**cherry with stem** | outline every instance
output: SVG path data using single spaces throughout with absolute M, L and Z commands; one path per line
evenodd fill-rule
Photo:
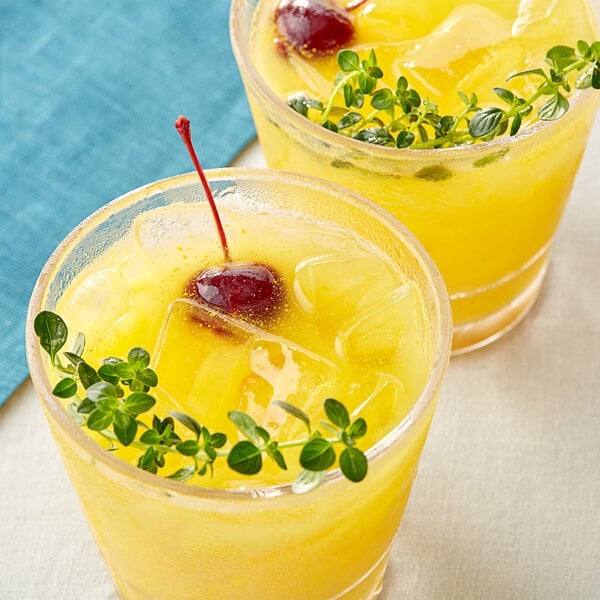
M 368 0 L 351 0 L 343 7 L 330 0 L 281 0 L 275 11 L 274 18 L 280 38 L 276 41 L 283 52 L 288 48 L 308 57 L 330 54 L 346 46 L 354 36 L 354 26 L 349 13 L 364 4 Z
M 222 222 L 210 186 L 196 154 L 191 137 L 190 121 L 184 116 L 180 116 L 175 123 L 175 127 L 185 144 L 202 184 L 213 216 L 224 258 L 224 263 L 207 268 L 191 278 L 186 285 L 184 291 L 186 295 L 219 311 L 234 315 L 247 320 L 263 320 L 275 314 L 282 306 L 284 299 L 284 288 L 281 276 L 271 267 L 264 264 L 248 262 L 233 262 Z

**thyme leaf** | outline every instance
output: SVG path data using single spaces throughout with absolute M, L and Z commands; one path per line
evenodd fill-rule
M 98 433 L 109 441 L 111 450 L 129 446 L 139 451 L 137 467 L 161 476 L 169 455 L 176 454 L 190 462 L 165 477 L 184 483 L 196 476 L 212 475 L 215 464 L 224 460 L 232 470 L 245 475 L 252 475 L 261 471 L 264 459 L 271 459 L 282 471 L 288 468 L 281 449 L 300 447 L 300 463 L 303 469 L 292 488 L 295 493 L 304 493 L 318 487 L 324 480 L 326 471 L 337 462 L 344 476 L 352 482 L 360 482 L 367 476 L 368 464 L 364 453 L 356 447 L 356 440 L 365 435 L 368 426 L 362 417 L 351 421 L 347 408 L 340 402 L 330 398 L 324 400 L 324 411 L 328 420 L 321 423 L 324 430 L 331 434 L 326 437 L 312 425 L 307 414 L 299 408 L 282 401 L 273 402 L 303 424 L 307 431 L 305 437 L 293 440 L 274 440 L 269 432 L 244 411 L 232 411 L 227 415 L 236 428 L 246 439 L 227 447 L 227 437 L 224 433 L 211 431 L 188 414 L 173 411 L 165 418 L 147 415 L 157 402 L 151 392 L 158 384 L 158 376 L 150 366 L 151 358 L 145 349 L 137 347 L 129 351 L 126 360 L 109 356 L 97 370 L 84 360 L 85 337 L 77 334 L 73 350 L 64 352 L 72 366 L 63 368 L 58 356 L 68 340 L 68 327 L 60 316 L 45 310 L 35 318 L 34 328 L 43 349 L 49 355 L 51 364 L 61 377 L 52 392 L 59 398 L 72 400 L 67 410 L 77 424 Z M 176 421 L 185 430 L 180 434 L 176 429 Z M 146 415 L 146 421 L 139 419 L 140 415 Z M 341 450 L 338 458 L 337 447 Z
M 288 97 L 288 105 L 301 115 L 336 133 L 371 144 L 406 149 L 444 148 L 491 140 L 508 132 L 510 136 L 516 135 L 521 128 L 525 118 L 537 107 L 537 117 L 544 122 L 560 119 L 569 109 L 568 95 L 571 91 L 571 74 L 578 73 L 573 85 L 577 89 L 593 88 L 600 89 L 600 40 L 589 44 L 581 39 L 574 48 L 561 45 L 555 46 L 546 53 L 547 68 L 533 68 L 515 72 L 507 77 L 506 82 L 522 76 L 540 80 L 537 89 L 526 99 L 503 87 L 496 87 L 492 89 L 502 102 L 502 106 L 480 106 L 476 93 L 468 95 L 462 91 L 457 91 L 465 107 L 459 115 L 441 115 L 438 106 L 410 87 L 407 77 L 399 76 L 394 90 L 380 84 L 384 73 L 378 65 L 375 51 L 371 50 L 363 60 L 354 50 L 345 49 L 338 51 L 337 62 L 340 70 L 335 77 L 333 91 L 326 101 L 310 98 L 305 92 Z M 362 113 L 357 111 L 367 106 L 372 110 Z

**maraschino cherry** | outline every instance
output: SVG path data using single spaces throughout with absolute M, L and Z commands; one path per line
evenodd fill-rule
M 279 37 L 278 43 L 284 48 L 290 48 L 306 56 L 315 56 L 333 53 L 347 45 L 354 36 L 354 28 L 349 12 L 357 8 L 368 0 L 353 0 L 342 7 L 332 0 L 281 0 L 275 11 L 274 17 Z
M 191 278 L 185 286 L 184 294 L 219 311 L 244 319 L 262 321 L 271 316 L 282 307 L 284 300 L 284 287 L 280 275 L 271 267 L 264 264 L 247 262 L 232 262 L 229 248 L 224 230 L 211 189 L 196 154 L 191 138 L 190 121 L 181 115 L 174 124 L 185 144 L 191 157 L 204 189 L 213 215 L 224 257 L 224 263 L 207 268 Z

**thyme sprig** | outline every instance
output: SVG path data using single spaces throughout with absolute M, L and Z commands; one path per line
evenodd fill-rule
M 329 397 L 323 404 L 326 419 L 319 423 L 327 435 L 314 428 L 307 414 L 299 408 L 283 401 L 273 401 L 282 409 L 302 422 L 306 429 L 306 436 L 296 440 L 277 441 L 247 413 L 235 410 L 228 413 L 229 420 L 246 439 L 227 447 L 228 440 L 224 433 L 211 431 L 188 414 L 172 411 L 164 419 L 153 413 L 150 423 L 140 420 L 140 415 L 148 412 L 157 402 L 149 392 L 159 384 L 157 374 L 150 366 L 150 354 L 142 348 L 132 348 L 125 359 L 108 357 L 98 369 L 84 361 L 85 335 L 76 334 L 71 351 L 62 351 L 69 336 L 67 325 L 59 315 L 49 311 L 42 311 L 34 319 L 34 329 L 42 347 L 50 357 L 51 365 L 61 377 L 52 392 L 58 398 L 71 400 L 67 410 L 79 425 L 98 433 L 108 441 L 111 450 L 129 446 L 140 451 L 137 467 L 155 474 L 165 467 L 167 455 L 177 454 L 190 463 L 165 476 L 183 483 L 195 476 L 212 475 L 217 461 L 225 461 L 234 472 L 253 476 L 261 471 L 264 457 L 271 459 L 283 470 L 288 470 L 282 450 L 294 447 L 301 448 L 299 460 L 303 469 L 293 485 L 293 491 L 300 494 L 309 491 L 322 484 L 328 470 L 338 461 L 342 474 L 352 482 L 359 482 L 366 477 L 368 469 L 367 459 L 355 443 L 368 431 L 364 418 L 351 420 L 347 408 L 340 402 Z M 186 435 L 175 429 L 183 425 Z M 341 447 L 339 459 L 336 450 Z
M 543 121 L 553 121 L 563 116 L 569 110 L 569 102 L 566 96 L 571 90 L 571 75 L 579 73 L 573 85 L 578 89 L 592 88 L 600 90 L 600 40 L 590 44 L 580 40 L 575 48 L 559 45 L 552 48 L 546 54 L 547 69 L 537 68 L 523 70 L 510 75 L 506 81 L 527 76 L 540 81 L 536 89 L 527 99 L 504 87 L 496 87 L 492 90 L 506 106 L 480 106 L 476 93 L 457 92 L 465 108 L 457 115 L 441 115 L 438 106 L 412 88 L 404 75 L 398 78 L 395 89 L 380 85 L 383 74 L 373 49 L 362 61 L 356 52 L 346 49 L 338 53 L 337 60 L 340 70 L 335 77 L 333 91 L 325 103 L 304 93 L 293 94 L 288 99 L 288 105 L 297 112 L 332 131 L 360 141 L 382 146 L 419 149 L 449 147 L 491 140 L 508 132 L 512 137 L 520 130 L 524 118 L 530 115 L 539 99 L 545 99 L 537 108 L 537 117 Z M 338 103 L 343 97 L 343 107 Z

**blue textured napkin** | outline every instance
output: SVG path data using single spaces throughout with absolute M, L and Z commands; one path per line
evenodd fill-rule
M 0 406 L 27 374 L 24 345 L 24 325 L 28 300 L 37 275 L 54 248 L 70 229 L 99 206 L 125 192 L 153 180 L 191 170 L 189 158 L 173 124 L 179 114 L 188 115 L 203 167 L 225 166 L 254 136 L 254 129 L 229 42 L 227 0 L 146 0 L 142 2 L 106 1 L 31 0 L 1 1 L 0 6 Z

